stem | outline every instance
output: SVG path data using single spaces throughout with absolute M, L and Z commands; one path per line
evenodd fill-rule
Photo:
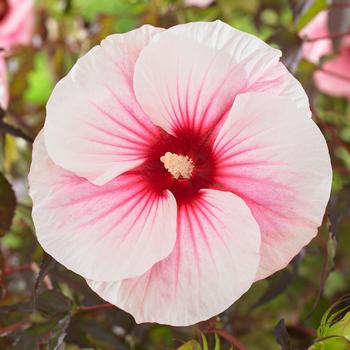
M 225 330 L 221 329 L 215 329 L 215 331 L 220 337 L 224 339 L 229 343 L 234 346 L 237 350 L 248 350 L 239 340 L 232 335 L 226 332 Z
M 15 267 L 10 267 L 5 269 L 4 274 L 6 276 L 7 276 L 18 273 L 28 271 L 32 271 L 32 267 L 31 264 L 26 264 L 21 266 Z
M 0 328 L 0 334 L 1 336 L 5 336 L 14 332 L 25 328 L 29 326 L 31 322 L 27 321 L 22 321 L 5 327 Z
M 98 310 L 107 309 L 115 308 L 115 306 L 111 304 L 107 303 L 105 303 L 103 304 L 96 305 L 90 306 L 81 306 L 76 309 L 77 312 L 94 311 Z
M 33 142 L 32 138 L 28 136 L 21 130 L 13 126 L 8 124 L 1 120 L 0 121 L 0 131 L 4 132 L 16 137 L 19 137 L 30 143 L 34 143 Z

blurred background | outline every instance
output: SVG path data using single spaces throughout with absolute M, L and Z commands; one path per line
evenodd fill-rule
M 159 349 L 204 350 L 236 349 L 241 350 L 308 349 L 341 350 L 350 348 L 350 198 L 350 1 L 302 0 L 40 0 L 0 0 L 0 236 L 0 349 L 108 349 L 155 350 Z M 31 160 L 32 141 L 44 123 L 46 102 L 56 82 L 66 74 L 78 58 L 108 35 L 112 33 L 129 31 L 145 23 L 165 27 L 192 21 L 210 21 L 220 19 L 241 30 L 254 34 L 283 52 L 283 61 L 291 72 L 300 80 L 309 96 L 314 118 L 327 140 L 332 160 L 334 174 L 332 195 L 320 234 L 292 262 L 286 269 L 254 285 L 246 294 L 227 311 L 219 317 L 192 327 L 178 328 L 152 324 L 137 325 L 132 317 L 101 299 L 89 289 L 82 278 L 69 271 L 44 254 L 36 239 L 31 218 L 31 204 L 27 190 L 27 176 Z

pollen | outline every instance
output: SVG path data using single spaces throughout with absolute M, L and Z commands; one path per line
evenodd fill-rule
M 160 159 L 161 162 L 164 163 L 164 166 L 172 176 L 176 179 L 180 177 L 187 179 L 191 177 L 194 166 L 192 159 L 187 156 L 183 155 L 179 155 L 174 153 L 168 152 L 166 152 Z

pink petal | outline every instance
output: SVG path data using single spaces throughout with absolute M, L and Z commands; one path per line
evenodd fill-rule
M 226 117 L 237 94 L 246 91 L 273 90 L 274 93 L 287 94 L 285 87 L 292 81 L 288 72 L 279 68 L 280 51 L 272 48 L 254 36 L 239 31 L 219 21 L 211 23 L 198 22 L 175 26 L 157 35 L 148 46 L 143 49 L 136 63 L 135 69 L 134 84 L 136 96 L 142 107 L 154 123 L 172 134 L 180 134 L 185 131 L 190 131 L 199 134 L 211 133 Z M 305 93 L 298 83 L 293 79 L 295 88 L 305 104 L 307 100 Z M 294 90 L 290 98 L 295 97 Z
M 8 108 L 7 107 L 9 98 L 8 87 L 7 75 L 6 64 L 2 56 L 0 54 L 0 107 L 4 109 Z
M 289 262 L 317 233 L 317 228 L 321 223 L 330 192 L 332 174 L 330 161 L 326 143 L 324 138 L 311 118 L 305 118 L 303 111 L 297 109 L 293 101 L 283 97 L 274 96 L 266 93 L 246 93 L 237 97 L 228 118 L 215 141 L 214 156 L 217 162 L 216 167 L 217 175 L 215 181 L 218 185 L 231 191 L 244 199 L 251 210 L 260 227 L 262 240 L 261 253 L 261 261 L 257 279 L 265 277 L 286 266 Z
M 280 61 L 279 63 L 267 69 L 263 77 L 252 84 L 249 89 L 249 92 L 268 92 L 275 95 L 283 96 L 287 97 L 291 99 L 295 102 L 296 107 L 302 111 L 300 112 L 311 118 L 311 114 L 308 97 L 304 89 L 298 80 L 294 78 L 294 77 Z
M 201 195 L 195 202 L 180 207 L 178 215 L 178 236 L 176 245 L 171 255 L 164 260 L 158 263 L 149 271 L 140 277 L 112 283 L 89 281 L 90 287 L 106 300 L 131 313 L 135 318 L 137 322 L 155 322 L 177 326 L 184 326 L 208 319 L 225 310 L 250 287 L 254 279 L 259 262 L 259 252 L 260 238 L 259 229 L 250 211 L 243 201 L 232 193 L 213 190 L 202 190 Z
M 29 179 L 31 196 L 33 200 L 33 218 L 39 242 L 48 253 L 68 268 L 85 277 L 101 281 L 109 281 L 137 276 L 151 268 L 153 264 L 169 255 L 173 248 L 176 238 L 176 200 L 169 191 L 159 194 L 151 190 L 140 174 L 124 174 L 103 186 L 97 186 L 84 179 L 64 170 L 53 163 L 47 155 L 42 134 L 40 134 L 34 143 L 33 158 Z
M 33 33 L 34 19 L 34 0 L 8 0 L 9 6 L 9 11 L 5 18 L 1 21 L 0 26 L 0 47 L 8 49 L 16 45 L 25 45 L 29 44 Z
M 315 83 L 319 90 L 330 95 L 335 96 L 346 97 L 350 99 L 350 45 L 348 48 L 341 50 L 336 58 L 326 62 L 322 65 L 323 70 L 319 70 L 315 72 L 314 77 Z
M 132 79 L 134 72 L 134 64 L 140 52 L 160 29 L 149 26 L 145 26 L 125 34 L 119 34 L 110 36 L 79 60 L 68 75 L 60 81 L 54 90 L 47 106 L 47 116 L 44 130 L 46 143 L 49 155 L 55 163 L 79 176 L 85 177 L 93 183 L 101 185 L 106 183 L 118 175 L 142 163 L 150 145 L 158 137 L 158 131 L 138 105 L 133 92 Z
M 318 13 L 316 17 L 304 27 L 300 33 L 300 37 L 302 38 L 306 37 L 310 39 L 325 37 L 329 36 L 327 21 L 328 11 L 325 10 Z M 320 58 L 325 55 L 332 53 L 332 43 L 330 39 L 325 39 L 312 42 L 305 42 L 303 45 L 303 53 L 305 58 L 314 63 L 319 63 Z

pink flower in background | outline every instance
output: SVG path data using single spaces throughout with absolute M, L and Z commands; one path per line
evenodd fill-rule
M 188 6 L 195 6 L 203 8 L 207 7 L 215 0 L 185 0 L 185 4 Z
M 29 43 L 31 39 L 34 21 L 33 2 L 32 0 L 0 0 L 0 47 L 3 48 L 8 49 L 16 45 L 25 45 Z
M 253 36 L 236 30 L 218 20 L 213 23 L 198 22 L 175 26 L 167 30 L 146 26 L 128 33 L 109 36 L 78 61 L 69 74 L 58 83 L 48 103 L 45 126 L 35 141 L 29 181 L 33 207 L 33 217 L 38 239 L 45 250 L 68 268 L 85 277 L 92 289 L 105 299 L 132 314 L 138 322 L 154 322 L 183 326 L 207 319 L 225 310 L 248 289 L 255 280 L 265 277 L 284 267 L 317 233 L 329 197 L 331 178 L 330 160 L 324 138 L 310 117 L 308 101 L 304 90 L 279 61 L 281 53 Z
M 4 60 L 2 56 L 0 54 L 0 106 L 2 109 L 6 109 L 8 104 L 9 97 L 8 92 L 8 85 L 7 78 L 6 65 Z
M 340 48 L 335 58 L 327 59 L 322 65 L 322 69 L 317 70 L 314 75 L 314 81 L 319 90 L 333 96 L 340 96 L 350 98 L 350 35 L 349 35 L 342 38 Z M 304 57 L 315 64 L 319 64 L 322 57 L 333 54 L 333 48 L 331 39 L 323 39 L 303 44 L 303 51 Z M 327 21 L 328 11 L 322 11 L 301 31 L 300 35 L 303 37 L 314 38 L 325 37 L 329 36 Z

